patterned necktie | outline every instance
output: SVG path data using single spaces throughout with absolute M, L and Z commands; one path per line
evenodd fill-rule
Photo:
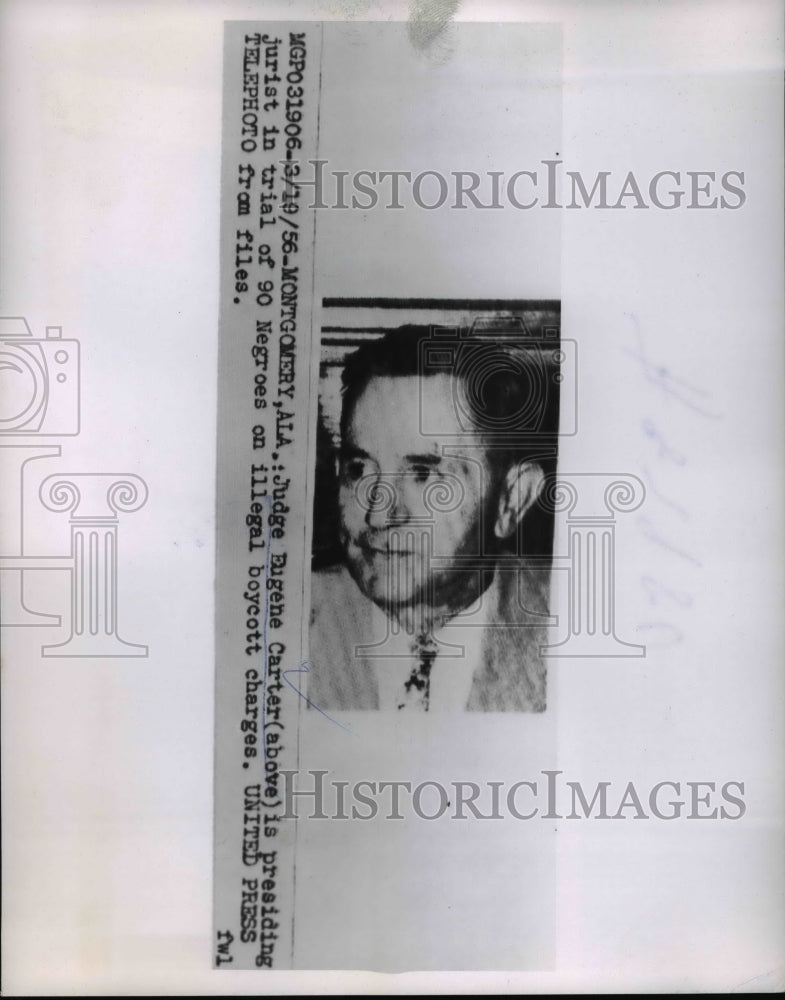
M 430 677 L 432 666 L 437 654 L 437 645 L 432 635 L 418 637 L 412 651 L 416 661 L 408 678 L 404 683 L 398 701 L 398 709 L 414 709 L 424 711 L 429 711 L 430 687 Z

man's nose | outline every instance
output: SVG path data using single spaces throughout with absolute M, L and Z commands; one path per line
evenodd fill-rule
M 366 515 L 366 522 L 370 528 L 381 528 L 404 524 L 409 518 L 409 506 L 399 477 L 378 475 L 370 487 L 367 495 L 368 501 Z

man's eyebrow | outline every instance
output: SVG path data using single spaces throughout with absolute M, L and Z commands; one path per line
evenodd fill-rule
M 409 454 L 404 457 L 404 461 L 409 464 L 425 465 L 434 467 L 440 464 L 443 456 L 439 453 L 429 452 L 418 454 Z
M 339 457 L 342 459 L 347 459 L 356 458 L 369 459 L 372 457 L 366 451 L 352 444 L 341 445 L 339 452 Z

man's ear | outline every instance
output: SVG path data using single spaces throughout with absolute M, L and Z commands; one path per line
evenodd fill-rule
M 525 514 L 538 498 L 544 482 L 544 474 L 542 469 L 536 462 L 522 462 L 512 466 L 504 477 L 499 496 L 496 521 L 493 530 L 498 539 L 507 539 L 513 535 Z

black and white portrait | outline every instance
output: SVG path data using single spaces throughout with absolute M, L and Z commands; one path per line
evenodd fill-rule
M 558 303 L 415 302 L 380 300 L 324 300 L 314 520 L 309 676 L 309 700 L 322 710 L 469 711 L 544 711 L 547 701 L 546 669 L 541 650 L 547 639 L 553 523 L 544 500 L 545 481 L 555 473 L 561 372 L 566 357 L 560 347 Z

